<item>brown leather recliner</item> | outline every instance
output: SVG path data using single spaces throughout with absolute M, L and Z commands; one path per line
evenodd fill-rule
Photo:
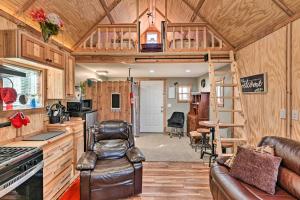
M 81 200 L 91 200 L 116 199 L 129 197 L 138 194 L 142 192 L 142 161 L 145 161 L 144 156 L 139 149 L 135 147 L 133 134 L 132 133 L 131 125 L 123 121 L 105 121 L 100 123 L 99 127 L 90 129 L 88 135 L 87 150 L 78 161 L 77 166 L 77 170 L 80 170 L 80 194 Z
M 282 158 L 282 162 L 280 167 L 275 195 L 271 195 L 264 192 L 254 187 L 240 181 L 236 179 L 229 175 L 229 169 L 223 165 L 228 158 L 229 157 L 218 158 L 218 162 L 214 164 L 211 168 L 210 173 L 210 187 L 214 200 L 260 200 L 264 199 L 281 200 L 300 199 L 300 143 L 286 138 L 282 138 L 273 136 L 269 136 L 262 139 L 258 146 L 266 145 L 270 145 L 274 146 L 275 150 L 275 155 Z

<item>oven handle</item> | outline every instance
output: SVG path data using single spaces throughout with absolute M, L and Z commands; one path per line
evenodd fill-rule
M 44 163 L 43 161 L 39 162 L 39 163 L 28 170 L 22 173 L 10 180 L 0 186 L 0 198 L 7 194 L 19 186 L 33 176 L 40 170 L 43 168 Z

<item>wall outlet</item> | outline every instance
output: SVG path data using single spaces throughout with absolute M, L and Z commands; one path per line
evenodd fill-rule
M 172 107 L 172 104 L 168 104 L 167 107 L 170 108 Z
M 280 112 L 280 119 L 286 119 L 286 110 L 285 109 L 281 109 Z
M 297 120 L 298 122 L 299 118 L 299 111 L 297 110 L 292 110 L 292 120 Z

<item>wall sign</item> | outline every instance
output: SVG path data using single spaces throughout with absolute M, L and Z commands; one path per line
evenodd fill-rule
M 240 78 L 242 90 L 243 93 L 263 93 L 267 92 L 267 78 L 266 73 L 261 73 L 263 74 L 259 74 L 245 77 L 241 78 Z

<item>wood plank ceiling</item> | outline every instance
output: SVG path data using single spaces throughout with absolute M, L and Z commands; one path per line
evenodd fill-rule
M 160 30 L 160 21 L 167 19 L 171 22 L 206 22 L 211 29 L 223 37 L 233 47 L 240 47 L 250 41 L 263 36 L 278 26 L 282 23 L 286 23 L 300 13 L 300 0 L 167 0 L 167 13 L 165 9 L 165 0 L 156 0 L 156 15 L 155 26 Z M 98 24 L 119 23 L 132 23 L 136 21 L 136 0 L 39 0 L 0 0 L 0 9 L 10 14 L 15 16 L 24 22 L 38 29 L 38 24 L 31 21 L 28 15 L 32 9 L 42 8 L 47 12 L 54 12 L 61 16 L 65 23 L 64 32 L 55 38 L 69 48 L 76 46 L 93 27 Z M 147 15 L 149 0 L 139 0 L 139 9 L 142 32 L 149 26 Z

